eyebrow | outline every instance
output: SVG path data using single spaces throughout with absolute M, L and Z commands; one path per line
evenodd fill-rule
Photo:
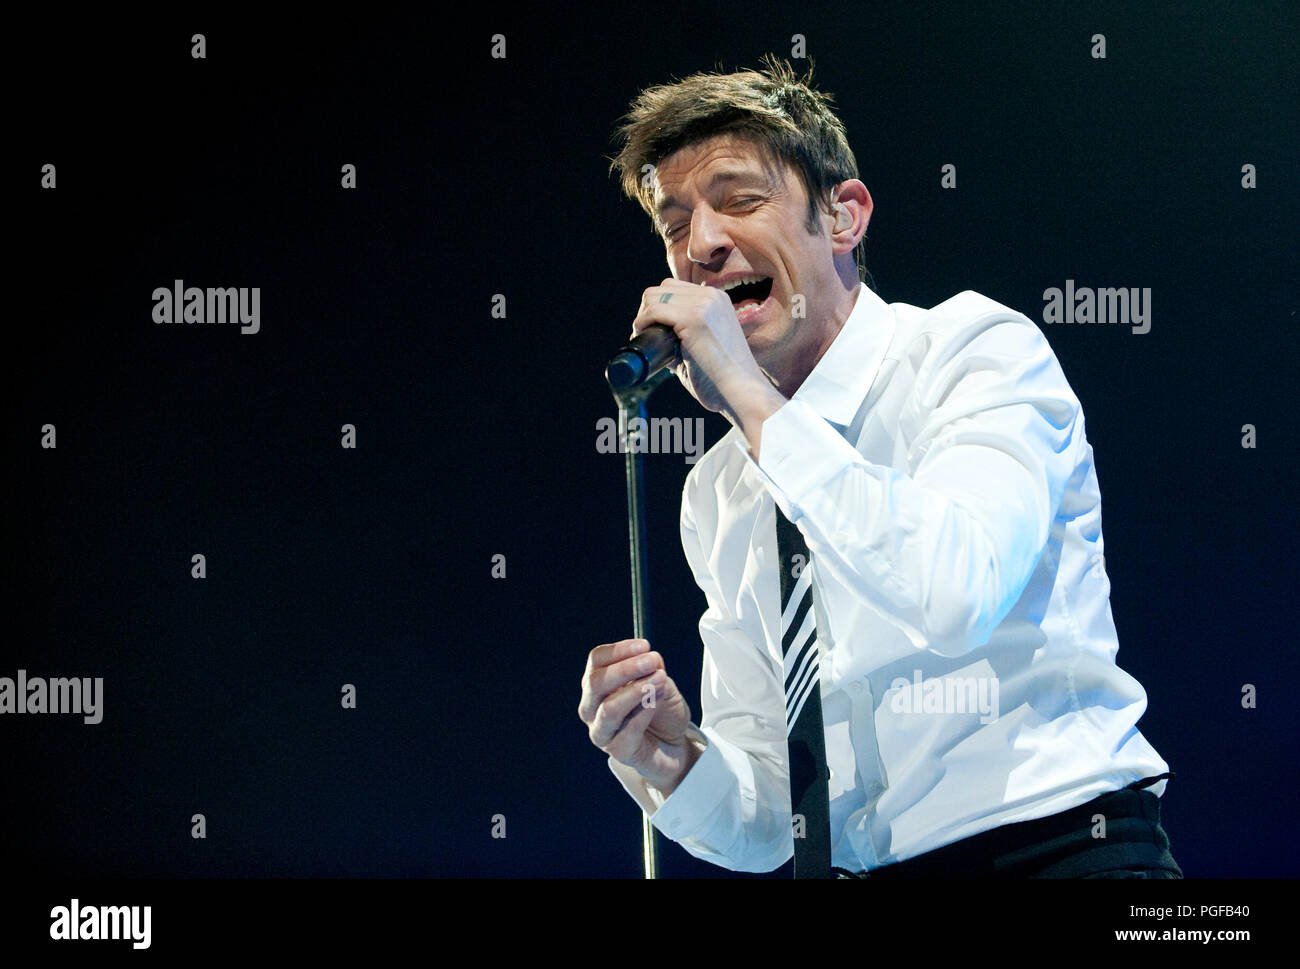
M 716 173 L 710 178 L 707 189 L 707 193 L 713 193 L 722 184 L 751 182 L 770 186 L 771 181 L 770 177 L 762 171 L 742 170 L 724 170 Z M 663 199 L 656 208 L 656 225 L 661 234 L 667 227 L 664 221 L 664 217 L 667 212 L 675 208 L 685 208 L 685 206 L 673 197 L 669 196 Z

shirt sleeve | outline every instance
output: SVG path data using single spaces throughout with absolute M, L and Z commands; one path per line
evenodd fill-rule
M 906 451 L 904 470 L 870 462 L 806 403 L 795 397 L 762 424 L 758 467 L 774 500 L 803 533 L 818 569 L 826 569 L 901 631 L 916 648 L 956 657 L 986 643 L 1021 595 L 1047 543 L 1050 528 L 1085 442 L 1081 408 L 1043 334 L 1028 318 L 1005 311 L 922 333 L 904 356 L 920 360 L 911 397 L 901 414 Z M 865 648 L 864 644 L 837 643 L 835 649 Z
M 673 793 L 667 797 L 645 783 L 638 773 L 610 758 L 609 767 L 659 830 L 696 857 L 735 871 L 773 871 L 793 856 L 793 846 L 782 674 L 766 651 L 742 632 L 725 607 L 708 566 L 689 500 L 682 501 L 681 532 L 685 555 L 709 605 L 698 625 L 704 649 L 701 684 L 702 717 L 698 738 L 708 746 Z

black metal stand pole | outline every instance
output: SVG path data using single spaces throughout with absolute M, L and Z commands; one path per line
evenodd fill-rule
M 641 418 L 643 428 L 648 429 L 646 401 L 655 389 L 671 375 L 671 369 L 663 369 L 636 388 L 612 392 L 619 409 L 619 444 L 625 458 L 633 614 L 633 638 L 649 639 L 647 557 L 645 543 L 645 502 L 643 492 L 645 439 L 638 448 L 629 437 L 629 428 L 633 418 Z M 658 857 L 657 832 L 647 816 L 642 814 L 643 855 L 645 879 L 658 878 Z

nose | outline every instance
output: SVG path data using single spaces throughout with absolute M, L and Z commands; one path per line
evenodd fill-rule
M 724 263 L 733 245 L 726 231 L 723 219 L 706 204 L 697 207 L 692 216 L 690 227 L 690 237 L 687 248 L 688 259 L 707 268 L 718 266 Z

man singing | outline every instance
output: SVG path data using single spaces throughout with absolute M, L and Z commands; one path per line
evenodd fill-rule
M 616 776 L 661 832 L 698 857 L 735 870 L 770 871 L 794 856 L 796 877 L 1182 877 L 1158 818 L 1170 767 L 1135 728 L 1147 704 L 1143 687 L 1114 663 L 1118 645 L 1104 564 L 1099 490 L 1081 408 L 1044 336 L 1026 316 L 968 290 L 928 310 L 883 300 L 864 282 L 863 241 L 874 206 L 828 96 L 773 58 L 758 72 L 703 74 L 641 92 L 624 121 L 615 168 L 664 241 L 671 277 L 645 290 L 631 329 L 667 324 L 680 342 L 673 372 L 704 408 L 725 414 L 733 429 L 692 468 L 684 487 L 680 521 L 683 550 L 709 605 L 699 624 L 704 650 L 699 727 L 658 652 L 642 639 L 599 645 L 589 655 L 578 713 Z

